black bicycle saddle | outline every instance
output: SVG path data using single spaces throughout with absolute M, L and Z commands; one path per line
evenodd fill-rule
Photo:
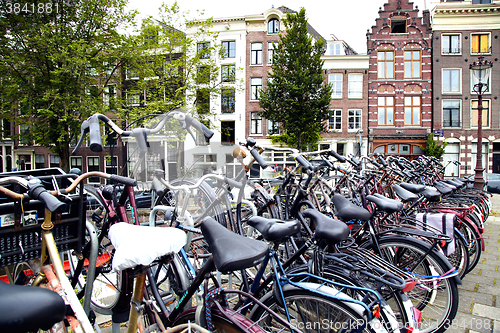
M 316 238 L 325 240 L 331 244 L 336 244 L 346 239 L 349 235 L 350 231 L 348 226 L 343 222 L 329 217 L 320 212 L 315 209 L 308 208 L 303 211 L 303 216 L 311 219 L 312 224 L 314 224 L 315 236 Z
M 350 201 L 342 195 L 338 194 L 335 194 L 332 199 L 332 201 L 337 211 L 336 215 L 337 217 L 346 221 L 355 220 L 367 221 L 371 219 L 373 215 L 369 211 L 362 207 L 358 206 Z
M 249 219 L 247 223 L 251 226 L 258 230 L 262 235 L 265 240 L 274 242 L 290 236 L 299 232 L 300 230 L 300 224 L 299 220 L 285 221 L 277 219 L 269 219 L 262 217 L 258 216 L 254 216 Z
M 264 242 L 236 234 L 226 228 L 210 217 L 206 217 L 201 224 L 201 229 L 206 240 L 209 245 L 210 251 L 212 253 L 215 265 L 218 270 L 223 273 L 240 270 L 257 265 L 261 262 L 268 250 L 268 245 Z

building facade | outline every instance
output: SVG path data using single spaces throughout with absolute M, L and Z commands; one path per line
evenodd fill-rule
M 412 158 L 423 153 L 420 146 L 425 144 L 426 135 L 431 132 L 432 124 L 432 55 L 430 22 L 428 12 L 424 10 L 423 17 L 419 17 L 419 11 L 409 0 L 390 0 L 381 7 L 375 24 L 367 34 L 367 53 L 369 57 L 368 84 L 368 138 L 369 142 L 368 153 L 379 153 L 400 155 Z
M 473 90 L 475 82 L 468 67 L 481 56 L 493 63 L 488 89 L 483 95 L 482 130 L 482 165 L 486 172 L 500 172 L 500 119 L 499 115 L 500 103 L 498 99 L 500 92 L 500 45 L 499 41 L 500 31 L 500 1 L 449 1 L 436 3 L 432 11 L 433 33 L 433 85 L 434 89 L 433 110 L 434 129 L 442 142 L 447 142 L 443 159 L 447 161 L 459 161 L 460 165 L 450 164 L 445 171 L 448 176 L 461 176 L 474 174 L 476 163 L 478 115 L 478 95 Z

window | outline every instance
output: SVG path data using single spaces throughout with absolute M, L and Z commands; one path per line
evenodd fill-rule
M 484 139 L 482 141 L 482 165 L 485 170 L 484 172 L 490 172 L 488 171 L 490 167 L 490 166 L 488 162 L 489 160 L 488 156 L 489 150 L 489 144 L 487 141 L 486 143 Z M 477 161 L 477 141 L 472 143 L 471 152 L 471 165 L 475 168 Z
M 363 74 L 348 74 L 348 98 L 362 98 L 363 77 Z
M 221 112 L 224 113 L 234 113 L 235 111 L 235 88 L 223 88 L 221 92 Z
M 197 84 L 208 84 L 210 81 L 210 71 L 208 67 L 206 66 L 201 66 L 197 68 L 197 71 L 195 80 Z
M 196 94 L 196 108 L 198 113 L 206 113 L 210 111 L 210 94 L 209 90 L 205 89 L 199 89 Z
M 25 154 L 21 155 L 18 155 L 18 159 L 16 162 L 20 171 L 29 170 L 33 169 L 32 168 L 32 156 L 29 154 L 23 155 Z
M 45 168 L 45 156 L 42 154 L 35 154 L 35 169 L 40 169 Z
M 394 78 L 394 52 L 392 51 L 378 51 L 377 55 L 378 59 L 378 78 Z
M 421 76 L 421 59 L 420 50 L 406 50 L 404 53 L 404 77 L 407 78 L 420 78 Z
M 461 69 L 442 69 L 442 93 L 461 93 Z
M 262 78 L 251 78 L 251 94 L 250 99 L 253 100 L 259 100 L 260 94 L 260 92 L 262 88 Z
M 59 167 L 60 165 L 60 157 L 56 155 L 50 155 L 49 157 L 50 161 L 50 165 L 48 165 L 52 168 L 53 167 Z
M 104 88 L 103 95 L 103 101 L 104 105 L 106 105 L 110 107 L 110 109 L 114 109 L 115 107 L 116 93 L 116 86 L 114 85 L 108 85 Z
M 257 43 L 251 43 L 251 65 L 262 65 L 262 53 L 263 49 L 261 41 Z
M 349 110 L 348 113 L 348 131 L 353 131 L 361 129 L 361 118 L 362 110 L 360 109 L 355 109 L 353 110 Z
M 128 66 L 126 72 L 126 79 L 131 80 L 137 80 L 139 79 L 139 75 L 135 68 Z
M 337 143 L 337 146 L 336 151 L 339 155 L 344 156 L 346 151 L 346 143 Z
M 406 29 L 407 21 L 406 19 L 391 19 L 391 33 L 406 33 Z
M 332 98 L 342 98 L 342 87 L 343 75 L 341 74 L 329 74 L 328 79 L 329 83 L 333 84 L 332 85 Z
M 268 120 L 267 123 L 267 129 L 268 135 L 274 135 L 279 134 L 280 130 L 280 125 L 278 122 L 274 122 L 270 120 Z
M 99 171 L 99 157 L 87 157 L 87 172 Z M 98 177 L 89 177 L 88 180 L 89 183 L 98 183 L 100 182 L 100 178 Z
M 210 42 L 202 42 L 197 44 L 197 53 L 199 54 L 199 58 L 202 59 L 209 59 L 210 57 L 210 50 L 209 52 L 210 46 Z
M 221 121 L 221 143 L 224 144 L 234 144 L 235 142 L 235 121 Z
M 106 156 L 105 159 L 105 172 L 109 174 L 118 174 L 118 170 L 117 168 L 118 162 L 118 158 L 115 156 Z
M 342 55 L 342 45 L 339 43 L 330 43 L 328 46 L 328 54 L 331 55 Z
M 338 109 L 334 110 L 330 110 L 330 117 L 328 121 L 328 130 L 331 131 L 340 131 L 342 128 L 342 111 L 341 109 Z
M 226 58 L 235 58 L 235 43 L 237 43 L 233 40 L 234 41 L 224 41 L 222 42 L 222 46 L 224 49 L 223 57 Z
M 390 96 L 391 97 L 387 96 L 388 97 L 378 97 L 378 125 L 394 125 L 394 97 Z
M 472 0 L 472 4 L 487 4 L 491 3 L 491 0 Z
M 130 106 L 140 106 L 140 92 L 136 91 L 129 91 L 126 93 L 127 101 L 127 105 Z
M 420 96 L 413 96 L 409 97 L 405 97 L 405 115 L 404 113 L 405 119 L 405 125 L 411 125 L 420 126 L 421 124 L 421 113 L 420 100 Z
M 223 82 L 234 82 L 235 80 L 235 64 L 231 64 L 227 65 L 222 65 L 221 68 L 221 78 Z
M 459 100 L 444 100 L 442 101 L 443 113 L 443 127 L 460 127 L 460 115 L 461 101 Z
M 490 40 L 490 34 L 488 33 L 477 33 L 475 34 L 471 34 L 471 54 L 479 54 L 490 53 L 490 44 L 489 46 Z
M 251 115 L 251 119 L 250 126 L 251 126 L 250 130 L 250 134 L 262 134 L 262 119 L 258 114 L 257 112 L 252 112 Z
M 0 136 L 0 138 L 6 139 L 10 138 L 12 134 L 11 128 L 11 122 L 7 119 L 3 119 L 2 122 L 2 129 L 1 127 L 2 132 Z
M 70 167 L 71 169 L 76 168 L 82 170 L 82 157 L 70 157 Z
M 19 143 L 22 145 L 29 145 L 31 144 L 30 135 L 30 126 L 27 124 L 21 124 L 23 125 L 19 125 L 19 134 L 20 132 Z
M 272 65 L 274 61 L 273 60 L 273 56 L 274 58 L 275 51 L 274 46 L 275 48 L 275 43 L 271 42 L 268 42 L 267 45 L 267 63 L 270 65 Z
M 483 109 L 482 110 L 482 127 L 489 127 L 489 109 L 490 101 L 488 100 L 484 100 L 483 98 L 482 105 Z M 477 127 L 478 121 L 478 100 L 471 100 L 472 116 L 472 124 L 471 122 L 472 127 Z
M 442 54 L 459 54 L 461 53 L 460 40 L 461 35 L 457 34 L 452 34 L 448 35 L 443 33 L 442 38 Z
M 279 33 L 280 29 L 280 23 L 278 19 L 272 18 L 274 19 L 269 20 L 268 25 L 268 34 L 274 34 Z

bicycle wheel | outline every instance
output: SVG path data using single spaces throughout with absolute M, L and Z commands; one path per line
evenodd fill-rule
M 417 309 L 421 311 L 422 316 L 420 332 L 429 332 L 442 333 L 449 327 L 457 313 L 459 300 L 457 283 L 455 278 L 435 278 L 444 275 L 449 272 L 452 266 L 443 255 L 436 250 L 429 251 L 429 244 L 410 237 L 397 235 L 388 235 L 378 239 L 378 244 L 383 258 L 398 267 L 413 274 L 418 284 L 408 295 Z M 374 251 L 374 247 L 372 243 L 367 243 L 362 246 Z
M 97 231 L 98 237 L 102 239 L 99 245 L 96 276 L 92 286 L 91 307 L 96 312 L 106 315 L 111 315 L 113 307 L 115 306 L 119 299 L 122 281 L 122 274 L 119 272 L 111 272 L 112 252 L 113 248 L 109 239 L 101 234 L 103 231 L 102 226 L 107 221 L 109 213 L 105 205 L 103 200 L 94 187 L 90 186 L 85 186 L 85 190 L 87 194 L 86 215 L 87 220 L 93 223 Z M 79 261 L 86 260 L 72 255 L 70 262 L 73 277 L 78 279 L 75 286 L 79 292 L 79 296 L 83 296 L 83 291 L 86 287 L 86 271 L 88 268 Z M 78 266 L 80 262 L 81 270 L 75 273 L 75 270 Z
M 227 220 L 224 212 L 224 208 L 221 202 L 217 202 L 215 191 L 206 183 L 202 183 L 200 187 L 192 192 L 189 198 L 184 198 L 189 202 L 187 209 L 194 221 L 195 226 L 201 223 L 202 219 L 207 216 L 210 216 L 217 220 L 222 225 L 227 226 Z M 163 194 L 156 199 L 155 206 L 162 205 L 175 207 L 178 199 L 177 197 L 178 193 L 175 191 L 165 190 Z M 196 184 L 196 181 L 192 179 L 177 179 L 170 182 L 174 186 L 178 186 L 183 184 L 190 185 Z M 165 214 L 160 212 L 156 213 L 156 221 L 165 221 Z
M 481 236 L 477 228 L 468 221 L 464 219 L 465 220 L 460 220 L 459 227 L 458 229 L 467 242 L 467 249 L 469 256 L 469 260 L 468 267 L 466 273 L 470 272 L 475 268 L 479 261 L 481 256 L 482 250 L 482 245 Z
M 447 258 L 449 261 L 457 270 L 461 279 L 464 278 L 468 271 L 469 261 L 469 254 L 467 241 L 455 232 L 455 251 L 447 256 Z
M 302 331 L 313 332 L 324 332 L 341 331 L 343 332 L 356 331 L 365 325 L 363 332 L 371 332 L 375 331 L 367 325 L 365 318 L 342 301 L 306 290 L 299 290 L 296 289 L 284 291 L 284 297 L 289 313 L 291 320 L 291 324 Z M 264 308 L 258 307 L 251 317 L 253 321 L 257 322 L 266 332 L 277 332 L 283 330 L 284 326 L 267 313 Z M 279 315 L 286 321 L 287 319 L 284 309 L 276 298 L 273 296 L 264 302 L 266 306 Z

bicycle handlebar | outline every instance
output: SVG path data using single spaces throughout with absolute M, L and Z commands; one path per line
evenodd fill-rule
M 171 111 L 165 114 L 155 128 L 151 129 L 140 128 L 136 128 L 125 132 L 106 116 L 99 113 L 94 114 L 84 121 L 82 121 L 80 138 L 75 148 L 72 153 L 74 155 L 79 149 L 87 133 L 89 133 L 90 149 L 94 152 L 100 152 L 103 150 L 101 138 L 101 133 L 99 124 L 99 120 L 103 121 L 108 126 L 112 129 L 119 135 L 126 137 L 132 136 L 136 138 L 140 147 L 143 148 L 147 148 L 146 142 L 146 138 L 148 135 L 158 133 L 169 119 L 173 118 L 179 121 L 183 129 L 187 130 L 187 131 L 195 141 L 197 139 L 191 129 L 191 126 L 202 133 L 209 140 L 214 134 L 214 132 L 190 115 L 179 111 Z

